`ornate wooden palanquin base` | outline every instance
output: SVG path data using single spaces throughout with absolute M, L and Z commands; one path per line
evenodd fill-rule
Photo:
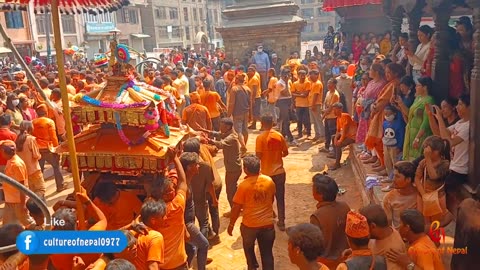
M 123 175 L 135 175 L 154 174 L 163 171 L 166 167 L 170 160 L 167 150 L 170 146 L 177 147 L 185 137 L 185 133 L 175 128 L 171 128 L 171 132 L 169 138 L 160 133 L 150 135 L 144 143 L 134 146 L 128 146 L 122 141 L 115 128 L 107 128 L 96 125 L 75 136 L 75 141 L 78 159 L 78 163 L 80 171 L 108 172 Z M 145 132 L 142 128 L 132 127 L 124 127 L 125 135 L 133 141 L 137 140 Z M 66 145 L 61 145 L 56 151 L 62 155 L 62 165 L 67 168 L 69 167 L 68 149 Z

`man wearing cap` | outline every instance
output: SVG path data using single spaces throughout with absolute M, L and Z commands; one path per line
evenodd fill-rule
M 377 255 L 374 255 L 368 246 L 370 238 L 369 226 L 366 218 L 358 212 L 350 211 L 347 215 L 345 232 L 347 236 L 347 240 L 351 249 L 351 253 L 345 261 L 337 266 L 337 270 L 361 269 L 387 270 L 385 257 Z
M 200 131 L 205 129 L 212 130 L 212 124 L 210 114 L 207 107 L 200 104 L 201 100 L 200 95 L 196 92 L 190 93 L 190 98 L 191 104 L 183 110 L 182 119 L 182 124 L 186 124 L 196 131 Z
M 45 162 L 47 162 L 52 165 L 52 168 L 54 173 L 57 190 L 57 192 L 61 192 L 67 188 L 67 186 L 64 182 L 63 176 L 60 169 L 60 156 L 52 150 L 59 145 L 56 130 L 55 122 L 47 117 L 47 106 L 44 104 L 40 104 L 37 108 L 37 112 L 38 118 L 34 119 L 32 122 L 34 129 L 32 135 L 36 137 L 38 146 L 40 150 L 42 156 L 39 162 L 43 174 Z
M 337 118 L 336 123 L 336 133 L 333 137 L 334 149 L 334 153 L 330 153 L 327 157 L 335 159 L 335 163 L 331 166 L 329 166 L 329 170 L 335 170 L 340 168 L 341 164 L 340 164 L 342 153 L 342 148 L 351 144 L 355 142 L 357 127 L 350 114 L 346 113 L 343 113 L 343 103 L 338 102 L 333 105 L 333 111 Z
M 295 264 L 300 270 L 329 270 L 328 267 L 317 261 L 318 257 L 322 256 L 325 248 L 323 234 L 321 230 L 314 225 L 306 223 L 302 223 L 287 229 L 288 238 L 288 253 L 291 263 Z
M 260 45 L 257 47 L 257 51 L 255 55 L 253 56 L 252 60 L 252 64 L 255 64 L 256 66 L 257 71 L 260 75 L 261 79 L 260 78 L 261 84 L 261 89 L 266 89 L 267 87 L 267 72 L 270 67 L 270 62 L 268 54 L 267 54 L 263 51 L 263 47 L 264 46 Z
M 3 216 L 3 225 L 18 222 L 26 227 L 32 224 L 33 220 L 29 216 L 25 206 L 26 199 L 25 194 L 21 192 L 13 186 L 7 183 L 3 183 L 5 202 L 5 206 Z M 15 180 L 22 185 L 25 185 L 27 181 L 27 170 L 24 162 L 16 153 L 16 146 L 14 142 L 10 140 L 0 141 L 0 154 L 2 158 L 8 160 L 5 169 L 5 174 Z

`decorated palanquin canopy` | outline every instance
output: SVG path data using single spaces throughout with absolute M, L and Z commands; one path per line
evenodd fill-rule
M 130 57 L 127 46 L 113 44 L 116 61 L 112 61 L 110 65 L 111 70 L 106 83 L 94 91 L 74 96 L 71 106 L 72 121 L 80 126 L 84 127 L 83 131 L 74 137 L 80 171 L 112 172 L 123 175 L 140 175 L 148 173 L 154 173 L 164 170 L 169 161 L 168 147 L 177 147 L 187 133 L 175 122 L 175 100 L 171 94 L 163 90 L 135 80 L 132 74 L 133 68 L 129 63 Z M 62 154 L 62 165 L 69 167 L 68 148 L 65 143 L 57 148 L 57 152 Z
M 323 10 L 326 11 L 333 11 L 338 8 L 350 7 L 354 6 L 373 5 L 379 5 L 383 4 L 383 0 L 324 0 L 323 5 Z

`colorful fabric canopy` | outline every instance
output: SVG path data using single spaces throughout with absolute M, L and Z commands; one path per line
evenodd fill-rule
M 61 12 L 73 13 L 90 12 L 95 9 L 98 10 L 98 13 L 110 12 L 114 12 L 119 9 L 130 4 L 130 0 L 59 0 L 58 5 Z M 2 10 L 6 11 L 11 10 L 25 10 L 29 3 L 32 1 L 36 11 L 38 10 L 42 12 L 50 7 L 52 0 L 4 0 L 5 2 L 2 7 Z
M 378 5 L 383 4 L 383 0 L 325 0 L 323 4 L 323 10 L 329 12 L 329 11 L 333 11 L 337 8 L 341 8 L 354 6 L 369 5 Z

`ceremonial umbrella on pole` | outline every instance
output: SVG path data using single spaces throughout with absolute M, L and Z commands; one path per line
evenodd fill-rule
M 62 37 L 60 29 L 60 12 L 66 14 L 87 12 L 93 15 L 101 13 L 113 12 L 129 4 L 129 0 L 34 0 L 35 13 L 40 12 L 50 9 L 52 17 L 54 40 L 58 69 L 59 85 L 61 90 L 63 110 L 65 120 L 69 153 L 69 160 L 73 178 L 75 192 L 81 192 L 81 188 L 78 163 L 75 144 L 67 89 L 66 84 L 64 64 L 64 53 L 62 47 Z M 5 0 L 6 4 L 1 8 L 6 11 L 13 10 L 25 10 L 31 0 Z M 77 215 L 80 229 L 85 228 L 85 220 L 82 202 L 77 200 Z M 18 60 L 23 62 L 23 59 Z

